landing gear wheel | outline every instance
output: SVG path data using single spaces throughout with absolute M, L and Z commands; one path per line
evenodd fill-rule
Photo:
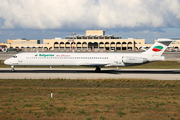
M 98 72 L 102 71 L 101 70 L 101 68 L 100 67 L 96 67 L 95 71 Z
M 11 70 L 13 73 L 15 71 L 14 66 L 11 66 L 12 69 Z

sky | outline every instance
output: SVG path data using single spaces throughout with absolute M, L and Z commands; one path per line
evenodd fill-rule
M 145 39 L 146 43 L 153 43 L 154 39 L 161 38 L 180 38 L 180 0 L 114 0 L 50 0 L 52 1 L 46 0 L 0 0 L 0 42 L 7 42 L 7 39 L 17 39 L 21 38 L 32 39 L 37 39 L 41 40 L 41 44 L 43 39 L 52 39 L 57 37 L 63 39 L 67 36 L 71 36 L 71 33 L 74 32 L 78 35 L 84 35 L 86 30 L 105 30 L 105 33 L 109 35 L 121 36 L 122 39 L 133 38 L 138 38 Z

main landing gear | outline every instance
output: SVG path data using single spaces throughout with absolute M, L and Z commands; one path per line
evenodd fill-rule
M 11 70 L 13 73 L 15 71 L 14 66 L 11 66 L 12 69 Z
M 95 72 L 100 72 L 101 70 L 101 68 L 100 67 L 96 67 Z

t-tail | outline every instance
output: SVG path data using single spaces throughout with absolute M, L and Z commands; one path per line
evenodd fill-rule
M 167 48 L 172 41 L 175 41 L 171 39 L 167 39 L 163 38 L 165 39 L 157 39 L 157 40 L 153 46 L 152 46 L 145 52 L 142 54 L 147 54 L 153 56 L 161 56 Z

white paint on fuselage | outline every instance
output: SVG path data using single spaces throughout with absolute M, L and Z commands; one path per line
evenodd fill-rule
M 51 52 L 47 53 L 20 53 L 13 56 L 18 56 L 16 57 L 12 57 L 6 60 L 5 63 L 5 64 L 15 66 L 105 66 L 103 67 L 110 66 L 125 66 L 125 65 L 122 60 L 122 57 L 127 56 L 137 57 L 141 57 L 146 58 L 146 55 L 144 55 L 140 53 L 54 53 Z

